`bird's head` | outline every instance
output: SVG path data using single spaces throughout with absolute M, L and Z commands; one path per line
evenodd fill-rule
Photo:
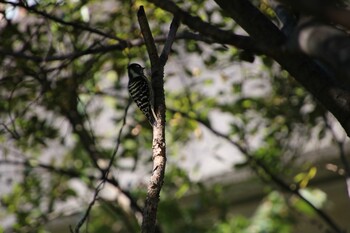
M 132 77 L 140 76 L 144 75 L 143 71 L 144 69 L 145 68 L 140 65 L 136 63 L 133 63 L 128 66 L 128 71 L 129 79 L 134 78 Z

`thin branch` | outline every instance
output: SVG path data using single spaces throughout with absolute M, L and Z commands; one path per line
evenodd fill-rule
M 175 16 L 179 18 L 182 23 L 186 24 L 189 28 L 202 34 L 203 35 L 208 37 L 214 40 L 218 43 L 231 45 L 241 49 L 244 49 L 258 53 L 261 53 L 262 48 L 264 52 L 270 48 L 263 49 L 259 44 L 258 41 L 255 41 L 251 38 L 247 36 L 243 36 L 235 34 L 229 30 L 224 30 L 217 27 L 209 23 L 202 20 L 198 17 L 192 15 L 178 7 L 175 3 L 171 1 L 155 0 L 148 0 L 164 10 L 170 12 Z
M 8 165 L 17 166 L 23 166 L 33 168 L 39 168 L 43 169 L 62 175 L 68 176 L 72 178 L 82 177 L 83 175 L 80 171 L 72 169 L 65 169 L 46 164 L 41 163 L 37 161 L 27 160 L 23 161 L 13 160 L 0 160 L 0 167 L 1 165 L 10 166 Z M 98 179 L 97 178 L 97 177 L 90 175 L 86 177 L 90 180 Z
M 350 164 L 347 158 L 345 150 L 345 138 L 342 139 L 338 138 L 329 120 L 326 115 L 323 115 L 324 122 L 326 126 L 330 131 L 332 135 L 333 139 L 338 147 L 339 151 L 340 158 L 342 162 L 345 171 L 347 190 L 348 196 L 350 199 Z
M 67 110 L 67 111 L 62 109 L 64 112 L 65 117 L 68 119 L 73 128 L 74 133 L 76 133 L 79 137 L 82 144 L 94 166 L 95 167 L 103 174 L 104 174 L 104 170 L 100 167 L 98 163 L 98 159 L 100 158 L 100 153 L 97 147 L 93 138 L 89 133 L 88 129 L 84 126 L 84 121 L 82 116 L 78 111 L 74 105 L 74 109 Z
M 25 54 L 23 51 L 11 51 L 3 49 L 0 49 L 0 54 L 11 56 L 17 58 L 26 59 L 38 62 L 45 62 L 70 59 L 72 60 L 83 56 L 91 54 L 101 54 L 117 50 L 123 50 L 128 46 L 124 46 L 120 44 L 115 44 L 113 45 L 103 46 L 96 48 L 91 48 L 84 50 L 80 51 L 76 51 L 72 53 L 58 55 L 48 56 L 46 57 L 34 55 Z
M 18 140 L 20 137 L 20 136 L 16 130 L 13 130 L 13 131 L 4 123 L 0 123 L 0 125 L 2 125 L 4 129 L 4 130 L 0 130 L 2 131 L 6 130 L 4 131 L 7 131 L 13 138 Z
M 72 60 L 79 58 L 83 56 L 95 54 L 104 54 L 108 52 L 115 51 L 115 50 L 122 51 L 128 47 L 132 47 L 141 46 L 145 44 L 143 39 L 135 39 L 133 40 L 128 40 L 127 43 L 129 45 L 120 44 L 104 45 L 94 48 L 88 48 L 84 50 L 71 52 L 66 54 L 60 54 L 49 56 L 42 56 L 27 54 L 23 51 L 13 51 L 5 49 L 0 49 L 0 54 L 13 57 L 19 59 L 31 60 L 37 62 L 47 62 L 65 60 L 69 59 Z M 187 31 L 182 32 L 177 34 L 175 38 L 177 40 L 189 40 L 200 41 L 209 44 L 219 43 L 208 37 L 200 34 Z M 159 36 L 154 38 L 155 43 L 162 43 L 166 42 L 167 37 L 163 36 Z M 246 38 L 249 39 L 249 37 Z
M 113 214 L 116 215 L 112 217 L 115 219 L 120 219 L 120 220 L 126 228 L 125 231 L 130 233 L 137 232 L 139 231 L 139 227 L 137 224 L 137 222 L 138 220 L 136 216 L 135 219 L 131 219 L 128 212 L 116 203 L 115 203 L 114 199 L 113 201 L 108 201 L 100 197 L 99 202 L 100 203 L 102 208 L 104 208 L 107 212 L 107 217 Z M 135 223 L 136 221 L 136 225 Z
M 345 146 L 344 139 L 343 141 L 339 141 L 337 142 L 340 154 L 340 157 L 343 164 L 346 176 L 346 180 L 347 192 L 349 199 L 350 197 L 350 171 L 349 162 L 347 158 L 346 157 Z
M 4 165 L 5 166 L 23 166 L 32 168 L 36 169 L 38 168 L 47 170 L 47 171 L 70 177 L 71 178 L 80 178 L 85 176 L 91 181 L 95 181 L 100 180 L 100 177 L 92 175 L 87 175 L 78 170 L 70 169 L 65 169 L 47 164 L 40 163 L 39 161 L 29 159 L 24 161 L 14 160 L 0 160 L 0 166 Z M 139 206 L 137 202 L 128 191 L 121 188 L 116 180 L 113 177 L 104 179 L 109 183 L 114 186 L 123 196 L 123 198 L 127 198 L 130 202 L 130 208 L 134 213 L 137 219 L 138 215 L 142 214 L 142 210 L 140 206 Z M 10 153 L 14 153 L 19 155 L 22 157 L 27 157 L 17 151 L 13 151 Z
M 165 48 L 163 51 L 163 60 L 161 65 L 155 44 L 143 7 L 141 6 L 138 12 L 138 18 L 140 26 L 145 42 L 151 63 L 152 77 L 152 87 L 154 94 L 154 102 L 155 112 L 157 116 L 157 125 L 153 127 L 153 139 L 152 146 L 153 152 L 152 156 L 153 164 L 153 171 L 147 190 L 147 195 L 143 215 L 143 220 L 141 228 L 141 233 L 154 233 L 156 228 L 156 221 L 159 196 L 164 180 L 165 169 L 166 165 L 166 155 L 165 132 L 165 113 L 166 109 L 164 91 L 164 67 L 173 41 L 178 27 L 177 19 L 173 20 L 172 28 L 170 33 L 170 37 L 168 36 Z
M 171 48 L 173 43 L 176 38 L 176 35 L 180 22 L 179 18 L 175 16 L 172 21 L 168 35 L 168 36 L 161 54 L 159 59 L 160 61 L 160 66 L 164 67 L 168 59 L 168 55 L 170 54 Z
M 80 231 L 80 229 L 84 223 L 88 218 L 90 214 L 90 212 L 95 203 L 98 198 L 99 192 L 103 189 L 105 182 L 103 181 L 101 181 L 97 187 L 96 187 L 93 198 L 88 207 L 85 213 L 80 220 L 76 226 L 75 225 L 74 232 L 71 226 L 70 227 L 70 231 L 75 233 L 79 233 Z
M 104 176 L 104 179 L 107 179 L 108 177 L 108 173 L 109 173 L 112 166 L 114 162 L 115 158 L 120 146 L 121 142 L 121 138 L 124 127 L 126 124 L 127 113 L 131 103 L 131 99 L 129 98 L 127 105 L 125 108 L 122 124 L 122 125 L 120 128 L 117 139 L 116 145 L 113 152 L 112 153 L 108 166 L 106 170 L 106 172 Z
M 206 43 L 209 44 L 218 43 L 218 42 L 209 37 L 206 36 L 198 33 L 194 33 L 189 31 L 183 31 L 179 33 L 177 33 L 176 38 L 176 40 L 181 39 L 185 39 L 197 41 L 201 41 Z M 156 37 L 155 40 L 157 42 L 161 42 L 165 41 L 166 38 L 162 37 Z M 247 38 L 249 38 L 248 36 Z M 160 39 L 162 40 L 159 40 Z
M 262 160 L 258 159 L 249 153 L 249 152 L 245 147 L 234 141 L 230 139 L 230 137 L 214 129 L 205 121 L 199 118 L 193 117 L 188 115 L 187 113 L 175 110 L 169 110 L 175 112 L 180 112 L 184 116 L 189 119 L 194 120 L 198 122 L 205 127 L 215 135 L 225 140 L 238 149 L 242 154 L 246 156 L 249 161 L 253 162 L 253 166 L 255 163 L 257 167 L 262 169 L 267 176 L 276 184 L 283 190 L 295 195 L 303 201 L 316 212 L 318 216 L 324 220 L 335 232 L 340 233 L 345 233 L 325 212 L 318 208 L 314 205 L 300 193 L 298 189 L 291 187 L 280 178 L 276 175 L 266 166 Z
M 30 6 L 25 4 L 21 1 L 16 2 L 3 0 L 0 0 L 0 3 L 8 4 L 14 7 L 20 7 L 25 9 L 31 12 L 44 17 L 44 18 L 49 19 L 55 22 L 66 26 L 70 26 L 74 28 L 86 31 L 97 34 L 101 36 L 103 36 L 107 38 L 113 39 L 126 44 L 126 41 L 118 37 L 104 32 L 99 30 L 80 23 L 74 22 L 65 21 L 51 14 L 44 11 L 39 10 L 34 6 Z
M 274 24 L 249 1 L 243 0 L 226 1 L 224 0 L 215 0 L 216 3 L 238 24 L 251 36 L 255 39 L 254 40 L 265 45 L 265 46 L 269 45 L 270 49 L 277 46 L 281 46 L 285 42 L 286 38 Z M 244 14 L 243 12 L 249 13 L 249 15 Z
M 93 199 L 89 205 L 87 210 L 83 217 L 79 222 L 74 231 L 79 231 L 79 229 L 87 219 L 90 211 L 98 197 L 98 194 L 103 187 L 103 184 L 107 182 L 111 184 L 125 197 L 130 200 L 130 208 L 134 213 L 136 217 L 142 212 L 136 201 L 134 199 L 129 192 L 120 188 L 119 184 L 113 177 L 109 178 L 108 174 L 112 166 L 117 153 L 121 142 L 121 138 L 123 129 L 126 124 L 127 111 L 130 105 L 130 99 L 124 111 L 124 114 L 122 124 L 117 139 L 116 146 L 113 152 L 110 160 L 109 165 L 105 171 L 103 171 L 102 179 L 96 176 L 92 175 L 85 176 L 90 180 L 100 180 L 100 183 L 95 190 L 95 194 Z M 79 171 L 71 169 L 65 169 L 46 164 L 43 164 L 35 160 L 27 159 L 23 161 L 15 160 L 0 160 L 0 166 L 5 165 L 22 166 L 34 168 L 41 168 L 61 175 L 65 175 L 73 178 L 76 177 L 81 177 L 83 174 Z M 26 157 L 20 152 L 15 150 L 11 152 L 17 154 L 22 157 Z M 86 135 L 88 134 L 88 130 L 84 130 Z M 90 140 L 94 141 L 93 135 Z M 82 122 L 82 120 L 78 120 L 76 121 Z M 101 172 L 102 169 L 98 167 Z M 89 136 L 84 136 L 84 138 L 87 137 Z M 83 125 L 82 123 L 78 125 Z
M 151 67 L 158 67 L 159 63 L 159 59 L 157 49 L 155 45 L 155 42 L 151 32 L 145 12 L 143 6 L 140 6 L 140 7 L 137 13 L 139 25 L 140 25 L 141 32 L 143 36 L 144 40 L 150 60 L 151 64 Z M 152 74 L 153 74 L 155 70 L 152 70 Z
M 121 142 L 121 138 L 124 127 L 126 124 L 127 113 L 130 105 L 132 101 L 129 100 L 125 109 L 122 124 L 119 131 L 117 140 L 116 145 L 113 152 L 107 168 L 103 170 L 102 180 L 96 188 L 94 194 L 94 196 L 87 209 L 85 213 L 76 226 L 74 230 L 74 233 L 79 233 L 80 229 L 84 223 L 87 219 L 92 208 L 96 201 L 98 197 L 99 192 L 103 189 L 104 185 L 108 180 L 108 176 L 110 172 L 110 170 L 113 164 Z M 72 230 L 71 228 L 71 232 L 73 232 Z

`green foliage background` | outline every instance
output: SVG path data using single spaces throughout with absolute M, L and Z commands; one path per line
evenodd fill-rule
M 136 16 L 137 6 L 144 5 L 155 37 L 161 41 L 157 44 L 160 49 L 171 20 L 171 15 L 144 1 L 41 1 L 25 10 L 19 3 L 16 7 L 1 0 L 0 43 L 0 132 L 1 167 L 13 166 L 12 174 L 0 171 L 2 183 L 6 183 L 9 190 L 1 195 L 2 217 L 11 215 L 16 218 L 10 228 L 10 232 L 47 232 L 46 223 L 66 215 L 59 207 L 62 202 L 76 200 L 83 204 L 76 212 L 83 213 L 93 195 L 82 197 L 71 182 L 78 179 L 88 190 L 93 191 L 100 177 L 92 157 L 95 149 L 99 162 L 108 162 L 116 143 L 119 127 L 124 127 L 120 148 L 113 166 L 114 175 L 120 171 L 137 172 L 140 167 L 149 167 L 150 161 L 152 132 L 144 116 L 132 104 L 128 112 L 127 125 L 122 125 L 124 111 L 128 104 L 126 68 L 131 61 L 141 61 L 149 68 L 148 58 L 141 37 Z M 289 197 L 275 189 L 272 181 L 255 162 L 260 161 L 273 173 L 305 189 L 313 176 L 308 175 L 313 168 L 311 164 L 300 167 L 293 166 L 297 154 L 312 135 L 321 139 L 330 134 L 323 119 L 328 117 L 324 109 L 317 105 L 309 94 L 284 71 L 266 57 L 255 57 L 254 66 L 255 72 L 248 72 L 242 51 L 222 45 L 182 39 L 176 41 L 166 70 L 167 136 L 167 150 L 169 161 L 158 214 L 158 222 L 161 232 L 200 232 L 217 233 L 240 232 L 291 232 L 295 219 L 293 213 L 314 214 L 310 209 L 291 204 Z M 203 140 L 202 131 L 215 125 L 214 111 L 218 114 L 227 114 L 232 120 L 225 130 L 226 136 L 246 149 L 247 155 L 246 160 L 232 169 L 252 169 L 264 182 L 265 196 L 252 216 L 231 216 L 225 184 L 217 184 L 210 186 L 205 185 L 205 180 L 193 181 L 184 169 L 176 163 L 187 144 L 194 140 Z M 136 217 L 127 212 L 114 201 L 102 199 L 93 207 L 87 226 L 90 232 L 139 232 L 139 225 Z M 175 1 L 182 8 L 219 27 L 235 31 L 237 26 L 215 5 L 208 1 Z M 126 188 L 134 200 L 142 207 L 145 196 L 145 188 L 143 184 Z M 235 66 L 242 71 L 240 78 L 221 71 Z M 264 94 L 254 95 L 248 88 L 254 82 L 260 84 L 255 88 L 265 90 Z M 173 89 L 169 83 L 183 81 L 179 88 Z M 250 138 L 260 137 L 258 145 L 251 145 Z M 110 120 L 111 127 L 102 127 L 100 123 Z M 127 167 L 121 162 L 128 158 L 133 163 Z M 181 70 L 172 69 L 171 64 L 181 65 Z M 182 203 L 190 196 L 195 200 L 186 204 Z M 179 33 L 190 30 L 185 26 L 181 26 Z M 85 28 L 97 29 L 98 33 Z M 104 32 L 111 37 L 107 37 L 99 32 Z M 227 87 L 222 89 L 214 85 Z

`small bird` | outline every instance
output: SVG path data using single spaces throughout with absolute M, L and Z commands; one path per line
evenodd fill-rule
M 156 126 L 156 115 L 154 111 L 154 101 L 153 90 L 150 82 L 143 72 L 144 68 L 140 64 L 133 63 L 128 66 L 128 71 L 129 81 L 128 86 L 129 92 L 131 97 L 139 108 L 145 115 L 152 126 Z

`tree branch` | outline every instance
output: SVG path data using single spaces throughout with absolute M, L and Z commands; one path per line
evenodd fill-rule
M 89 132 L 84 125 L 84 122 L 83 117 L 79 113 L 77 109 L 70 109 L 70 111 L 68 112 L 64 112 L 65 117 L 68 119 L 73 128 L 74 133 L 78 135 L 83 146 L 90 158 L 95 168 L 96 167 L 102 174 L 103 176 L 105 170 L 101 168 L 98 163 L 98 159 L 101 157 L 99 151 L 96 146 L 95 142 L 93 138 L 90 134 Z
M 340 159 L 342 162 L 345 173 L 345 176 L 347 188 L 347 192 L 349 199 L 350 197 L 350 164 L 347 157 L 345 149 L 345 145 L 346 137 L 344 138 L 338 138 L 338 137 L 335 131 L 326 115 L 323 115 L 324 122 L 326 127 L 331 132 L 333 139 L 333 140 L 336 144 L 338 148 L 340 156 Z
M 272 22 L 271 22 L 262 14 L 257 12 L 254 6 L 249 1 L 243 0 L 226 1 L 224 0 L 215 0 L 219 5 L 223 9 L 254 38 L 259 38 L 266 46 L 270 45 L 271 50 L 266 53 L 273 58 L 310 92 L 336 117 L 346 131 L 348 136 L 350 136 L 350 93 L 336 86 L 333 81 L 320 66 L 317 65 L 313 60 L 306 56 L 301 54 L 290 53 L 280 48 L 279 43 L 283 42 L 283 35 Z M 251 17 L 252 13 L 254 17 Z
M 164 10 L 170 12 L 175 16 L 179 18 L 181 22 L 185 24 L 193 30 L 198 32 L 214 40 L 218 43 L 231 45 L 241 49 L 252 51 L 257 53 L 261 53 L 261 50 L 265 50 L 268 48 L 262 48 L 258 41 L 256 41 L 249 37 L 245 36 L 237 35 L 228 30 L 224 30 L 217 27 L 209 23 L 202 21 L 199 17 L 193 16 L 187 12 L 178 7 L 176 4 L 171 1 L 155 0 L 148 0 Z
M 165 112 L 166 110 L 164 92 L 164 67 L 173 41 L 175 37 L 178 26 L 178 22 L 177 19 L 173 19 L 172 25 L 162 53 L 162 61 L 160 61 L 153 37 L 151 32 L 149 26 L 143 7 L 141 6 L 138 12 L 138 18 L 140 26 L 145 42 L 151 63 L 152 77 L 152 86 L 154 94 L 154 106 L 157 117 L 156 121 L 157 125 L 153 127 L 153 140 L 152 145 L 153 152 L 152 156 L 153 164 L 153 170 L 150 182 L 149 182 L 143 215 L 143 220 L 141 228 L 141 233 L 154 233 L 155 231 L 156 220 L 159 196 L 163 183 L 166 164 L 165 124 Z
M 107 38 L 113 39 L 126 44 L 126 41 L 116 36 L 108 34 L 95 28 L 92 28 L 86 25 L 76 22 L 71 22 L 65 21 L 44 11 L 39 10 L 34 6 L 30 6 L 26 4 L 25 4 L 21 1 L 16 2 L 3 0 L 0 0 L 0 3 L 8 4 L 14 7 L 20 7 L 25 9 L 28 11 L 38 15 L 42 16 L 47 19 L 51 20 L 55 22 L 66 26 L 70 26 L 74 28 L 86 31 L 97 34 L 101 36 L 103 36 Z
M 45 56 L 32 55 L 26 54 L 22 51 L 12 51 L 4 49 L 0 49 L 0 54 L 11 56 L 17 58 L 26 59 L 31 60 L 37 62 L 47 62 L 51 61 L 64 60 L 68 59 L 73 60 L 86 55 L 93 54 L 101 54 L 117 50 L 123 50 L 128 46 L 124 46 L 120 44 L 113 44 L 115 45 L 102 46 L 95 48 L 89 48 L 85 50 L 72 52 L 72 53 L 65 54 L 61 54 L 50 56 L 45 57 Z
M 176 38 L 176 34 L 179 26 L 180 24 L 179 18 L 178 18 L 175 16 L 172 21 L 167 39 L 165 43 L 164 47 L 160 56 L 160 66 L 164 67 L 167 61 L 169 53 L 170 53 L 171 49 L 173 43 Z
M 33 168 L 39 168 L 48 170 L 48 171 L 56 173 L 62 175 L 68 176 L 72 178 L 77 178 L 82 176 L 83 174 L 80 172 L 76 170 L 72 169 L 66 169 L 60 168 L 50 165 L 41 163 L 37 161 L 27 160 L 23 161 L 15 160 L 0 160 L 0 166 L 3 165 L 7 166 L 11 165 L 16 166 L 23 166 Z M 90 175 L 86 177 L 90 180 L 98 179 L 97 178 L 97 177 Z
M 75 226 L 74 231 L 70 226 L 70 231 L 75 233 L 79 233 L 80 231 L 80 229 L 89 216 L 91 210 L 95 203 L 98 198 L 99 193 L 104 187 L 105 182 L 101 181 L 97 187 L 96 187 L 92 201 L 90 202 L 86 211 L 82 217 L 81 218 L 77 225 Z
M 149 26 L 148 22 L 143 6 L 140 6 L 140 7 L 137 13 L 139 25 L 140 25 L 141 32 L 143 36 L 144 40 L 151 63 L 152 73 L 152 75 L 155 71 L 154 68 L 158 67 L 159 63 L 159 59 L 157 50 L 153 36 Z
M 95 189 L 93 198 L 89 204 L 89 205 L 83 216 L 78 223 L 74 229 L 74 232 L 71 228 L 71 232 L 78 233 L 79 233 L 80 229 L 89 216 L 91 210 L 99 196 L 99 192 L 104 188 L 104 184 L 108 181 L 108 176 L 110 172 L 110 170 L 113 164 L 121 142 L 122 133 L 125 125 L 126 123 L 126 119 L 128 110 L 131 103 L 131 102 L 130 98 L 125 109 L 122 124 L 119 131 L 117 140 L 116 145 L 113 151 L 108 165 L 107 168 L 102 170 L 102 179 Z M 117 187 L 119 188 L 119 184 Z
M 230 1 L 224 0 L 214 0 L 224 11 L 228 13 L 230 17 L 246 31 L 252 38 L 265 46 L 280 46 L 284 41 L 285 43 L 286 38 L 275 25 L 256 8 L 252 5 L 250 1 L 242 0 L 234 0 Z
M 331 1 L 307 0 L 309 1 L 299 0 L 279 0 L 284 4 L 289 6 L 293 8 L 293 10 L 303 14 L 316 16 L 318 18 L 322 19 L 323 22 L 326 21 L 344 26 L 348 29 L 350 29 L 350 11 L 346 7 L 346 1 L 335 0 Z
M 110 45 L 102 45 L 98 47 L 94 48 L 88 48 L 84 50 L 71 52 L 66 54 L 60 54 L 49 56 L 43 56 L 27 54 L 22 51 L 14 51 L 6 49 L 0 49 L 0 54 L 16 58 L 21 59 L 31 60 L 37 62 L 47 62 L 64 60 L 68 59 L 73 60 L 79 58 L 83 56 L 95 54 L 104 54 L 115 50 L 122 51 L 128 47 L 132 47 L 141 46 L 145 44 L 143 39 L 136 39 L 132 40 L 128 40 L 127 45 L 118 43 Z M 188 31 L 184 31 L 176 35 L 175 40 L 190 40 L 199 41 L 210 44 L 218 43 L 209 37 L 205 37 L 204 35 L 193 33 Z M 163 36 L 154 37 L 154 41 L 158 43 L 164 43 L 167 38 Z
M 0 160 L 0 166 L 4 165 L 5 166 L 22 166 L 37 169 L 37 168 L 44 169 L 50 172 L 56 173 L 62 175 L 72 178 L 80 178 L 84 176 L 86 177 L 91 181 L 96 181 L 100 180 L 100 177 L 93 175 L 87 175 L 80 171 L 72 169 L 66 169 L 54 166 L 47 164 L 40 163 L 39 161 L 29 159 L 29 160 L 20 161 L 18 160 Z M 105 180 L 116 188 L 122 196 L 123 198 L 127 198 L 130 202 L 130 208 L 134 213 L 136 217 L 142 213 L 141 207 L 137 203 L 134 197 L 126 190 L 122 189 L 117 181 L 113 178 L 106 178 Z M 19 152 L 13 152 L 23 157 L 24 155 L 17 153 Z

